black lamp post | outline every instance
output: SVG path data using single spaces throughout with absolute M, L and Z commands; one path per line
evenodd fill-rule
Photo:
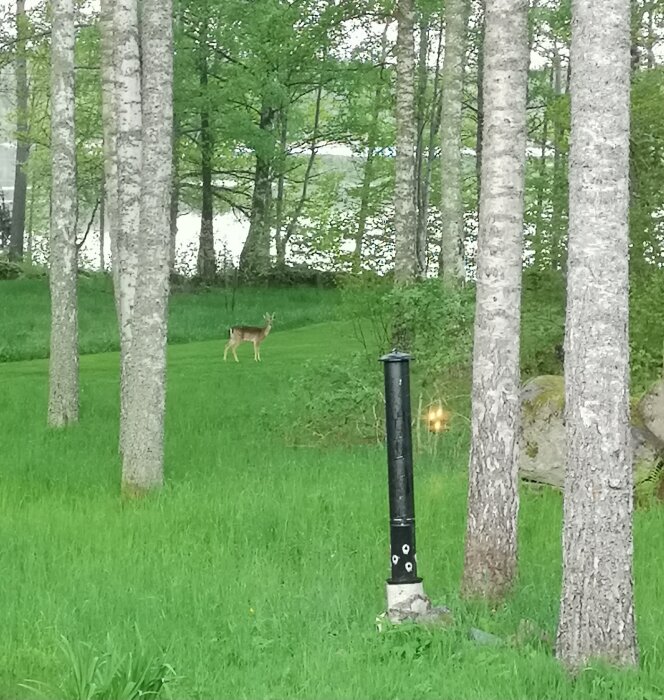
M 394 350 L 381 358 L 384 368 L 389 497 L 391 574 L 388 584 L 419 584 L 422 580 L 417 574 L 413 469 L 409 373 L 411 355 Z

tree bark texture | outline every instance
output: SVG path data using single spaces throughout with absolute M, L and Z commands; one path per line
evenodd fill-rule
M 27 198 L 27 175 L 25 169 L 28 163 L 30 148 L 28 140 L 28 90 L 26 44 L 26 27 L 25 0 L 17 0 L 16 9 L 16 27 L 17 37 L 15 67 L 16 89 L 16 130 L 17 134 L 16 149 L 16 158 L 13 197 L 10 242 L 10 257 L 15 260 L 22 260 L 24 253 L 24 242 Z
M 447 0 L 446 9 L 445 51 L 442 74 L 441 151 L 441 201 L 442 233 L 439 274 L 448 286 L 458 286 L 465 281 L 464 240 L 464 217 L 462 159 L 462 110 L 467 22 L 469 10 L 468 0 Z
M 468 516 L 463 583 L 464 595 L 471 597 L 501 598 L 508 591 L 516 575 L 517 551 L 518 480 L 520 393 L 520 314 L 526 133 L 526 93 L 528 66 L 527 0 L 487 0 L 484 48 L 484 121 L 480 215 L 477 260 L 477 282 L 473 366 L 471 448 L 469 470 Z
M 52 0 L 51 80 L 51 141 L 52 175 L 50 248 L 51 339 L 50 344 L 48 425 L 55 427 L 61 427 L 78 421 L 79 401 L 79 371 L 77 313 L 77 256 L 75 224 L 76 220 L 76 150 L 74 112 L 74 47 L 75 41 L 74 0 Z
M 116 237 L 116 245 L 118 260 L 118 300 L 121 347 L 121 398 L 120 449 L 122 450 L 126 422 L 127 368 L 133 339 L 131 320 L 134 306 L 138 263 L 138 241 L 141 224 L 141 183 L 145 174 L 142 161 L 142 122 L 141 77 L 138 25 L 138 0 L 117 0 L 113 7 L 114 59 L 114 72 L 115 142 L 118 187 Z
M 628 0 L 598 0 L 592 3 L 576 0 L 572 4 L 571 148 L 570 155 L 570 215 L 565 370 L 567 445 L 563 541 L 563 585 L 556 654 L 571 669 L 581 669 L 594 657 L 625 666 L 637 664 L 632 575 L 633 544 L 632 537 L 633 493 L 629 417 L 628 256 L 630 86 L 630 9 Z
M 414 29 L 414 7 L 413 0 L 399 0 L 396 8 L 398 24 L 396 51 L 397 60 L 396 129 L 395 218 L 395 283 L 400 284 L 409 283 L 418 277 L 417 248 L 417 225 L 415 183 L 415 105 L 414 92 L 415 70 Z
M 256 161 L 249 232 L 241 253 L 240 262 L 240 271 L 246 279 L 259 279 L 269 271 L 270 265 L 270 245 L 272 194 L 272 154 L 267 152 L 263 149 L 257 149 L 256 154 Z M 276 111 L 265 103 L 262 108 L 259 125 L 261 130 L 272 133 Z
M 216 255 L 214 245 L 214 219 L 212 175 L 214 144 L 210 120 L 209 108 L 206 102 L 208 95 L 208 82 L 207 25 L 202 25 L 200 32 L 200 46 L 199 79 L 202 97 L 202 105 L 200 115 L 201 141 L 201 174 L 202 190 L 201 223 L 197 266 L 199 276 L 205 281 L 209 282 L 213 280 L 216 274 Z
M 163 484 L 167 320 L 170 262 L 170 199 L 172 182 L 173 62 L 172 19 L 172 0 L 143 0 L 141 19 L 142 109 L 142 158 L 144 169 L 141 194 L 139 262 L 134 310 L 132 316 L 132 345 L 127 371 L 126 423 L 123 440 L 123 463 L 122 480 L 123 492 L 129 495 L 138 495 Z

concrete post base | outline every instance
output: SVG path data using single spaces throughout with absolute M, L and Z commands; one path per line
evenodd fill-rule
M 447 608 L 434 606 L 424 592 L 422 582 L 406 584 L 392 584 L 388 582 L 386 586 L 387 600 L 387 618 L 391 623 L 396 624 L 406 621 L 426 623 L 438 622 L 449 623 L 452 619 L 451 611 Z

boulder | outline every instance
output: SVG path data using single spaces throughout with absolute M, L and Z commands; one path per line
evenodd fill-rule
M 664 448 L 664 380 L 660 380 L 653 385 L 643 396 L 638 403 L 637 408 L 638 414 L 643 425 L 643 429 L 647 432 L 651 441 L 658 445 L 659 449 Z
M 546 375 L 530 379 L 522 389 L 521 401 L 522 415 L 522 427 L 519 472 L 521 477 L 526 480 L 550 485 L 562 490 L 564 483 L 565 457 L 565 431 L 563 419 L 564 403 L 564 377 L 556 375 Z M 638 410 L 633 417 L 631 429 L 635 478 L 637 484 L 649 475 L 657 462 L 660 446 L 651 434 L 651 430 L 643 426 Z M 664 405 L 660 419 L 664 420 Z

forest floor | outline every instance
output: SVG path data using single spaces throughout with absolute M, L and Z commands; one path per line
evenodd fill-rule
M 90 354 L 81 359 L 81 423 L 60 433 L 45 428 L 48 364 L 44 359 L 0 363 L 0 573 L 0 699 L 35 697 L 20 684 L 31 678 L 61 688 L 73 672 L 60 641 L 89 644 L 94 653 L 135 651 L 139 633 L 145 647 L 172 665 L 178 677 L 169 692 L 174 698 L 480 698 L 595 698 L 652 699 L 664 696 L 664 559 L 660 555 L 664 507 L 636 513 L 636 604 L 641 652 L 640 670 L 623 672 L 594 667 L 570 679 L 553 656 L 561 577 L 561 496 L 553 491 L 523 489 L 520 523 L 520 579 L 512 597 L 496 609 L 458 599 L 465 524 L 467 433 L 442 438 L 437 455 L 417 458 L 416 476 L 419 570 L 430 598 L 453 609 L 454 623 L 446 628 L 393 628 L 378 633 L 374 619 L 385 607 L 385 580 L 389 573 L 385 452 L 381 446 L 292 446 L 283 434 L 284 419 L 293 409 L 292 380 L 307 361 L 322 364 L 353 341 L 349 323 L 333 321 L 303 325 L 321 313 L 311 306 L 300 312 L 274 295 L 271 309 L 259 298 L 245 320 L 256 323 L 264 311 L 286 314 L 285 329 L 278 326 L 262 347 L 263 363 L 253 363 L 250 344 L 240 348 L 240 364 L 223 361 L 222 303 L 217 299 L 217 339 L 170 346 L 166 454 L 166 486 L 160 496 L 125 504 L 119 499 L 118 414 L 118 354 Z M 473 626 L 500 637 L 500 644 L 480 645 L 468 638 Z M 45 336 L 41 318 L 28 347 L 36 354 Z M 83 313 L 82 337 L 95 335 L 87 326 Z M 334 317 L 333 304 L 322 315 Z

